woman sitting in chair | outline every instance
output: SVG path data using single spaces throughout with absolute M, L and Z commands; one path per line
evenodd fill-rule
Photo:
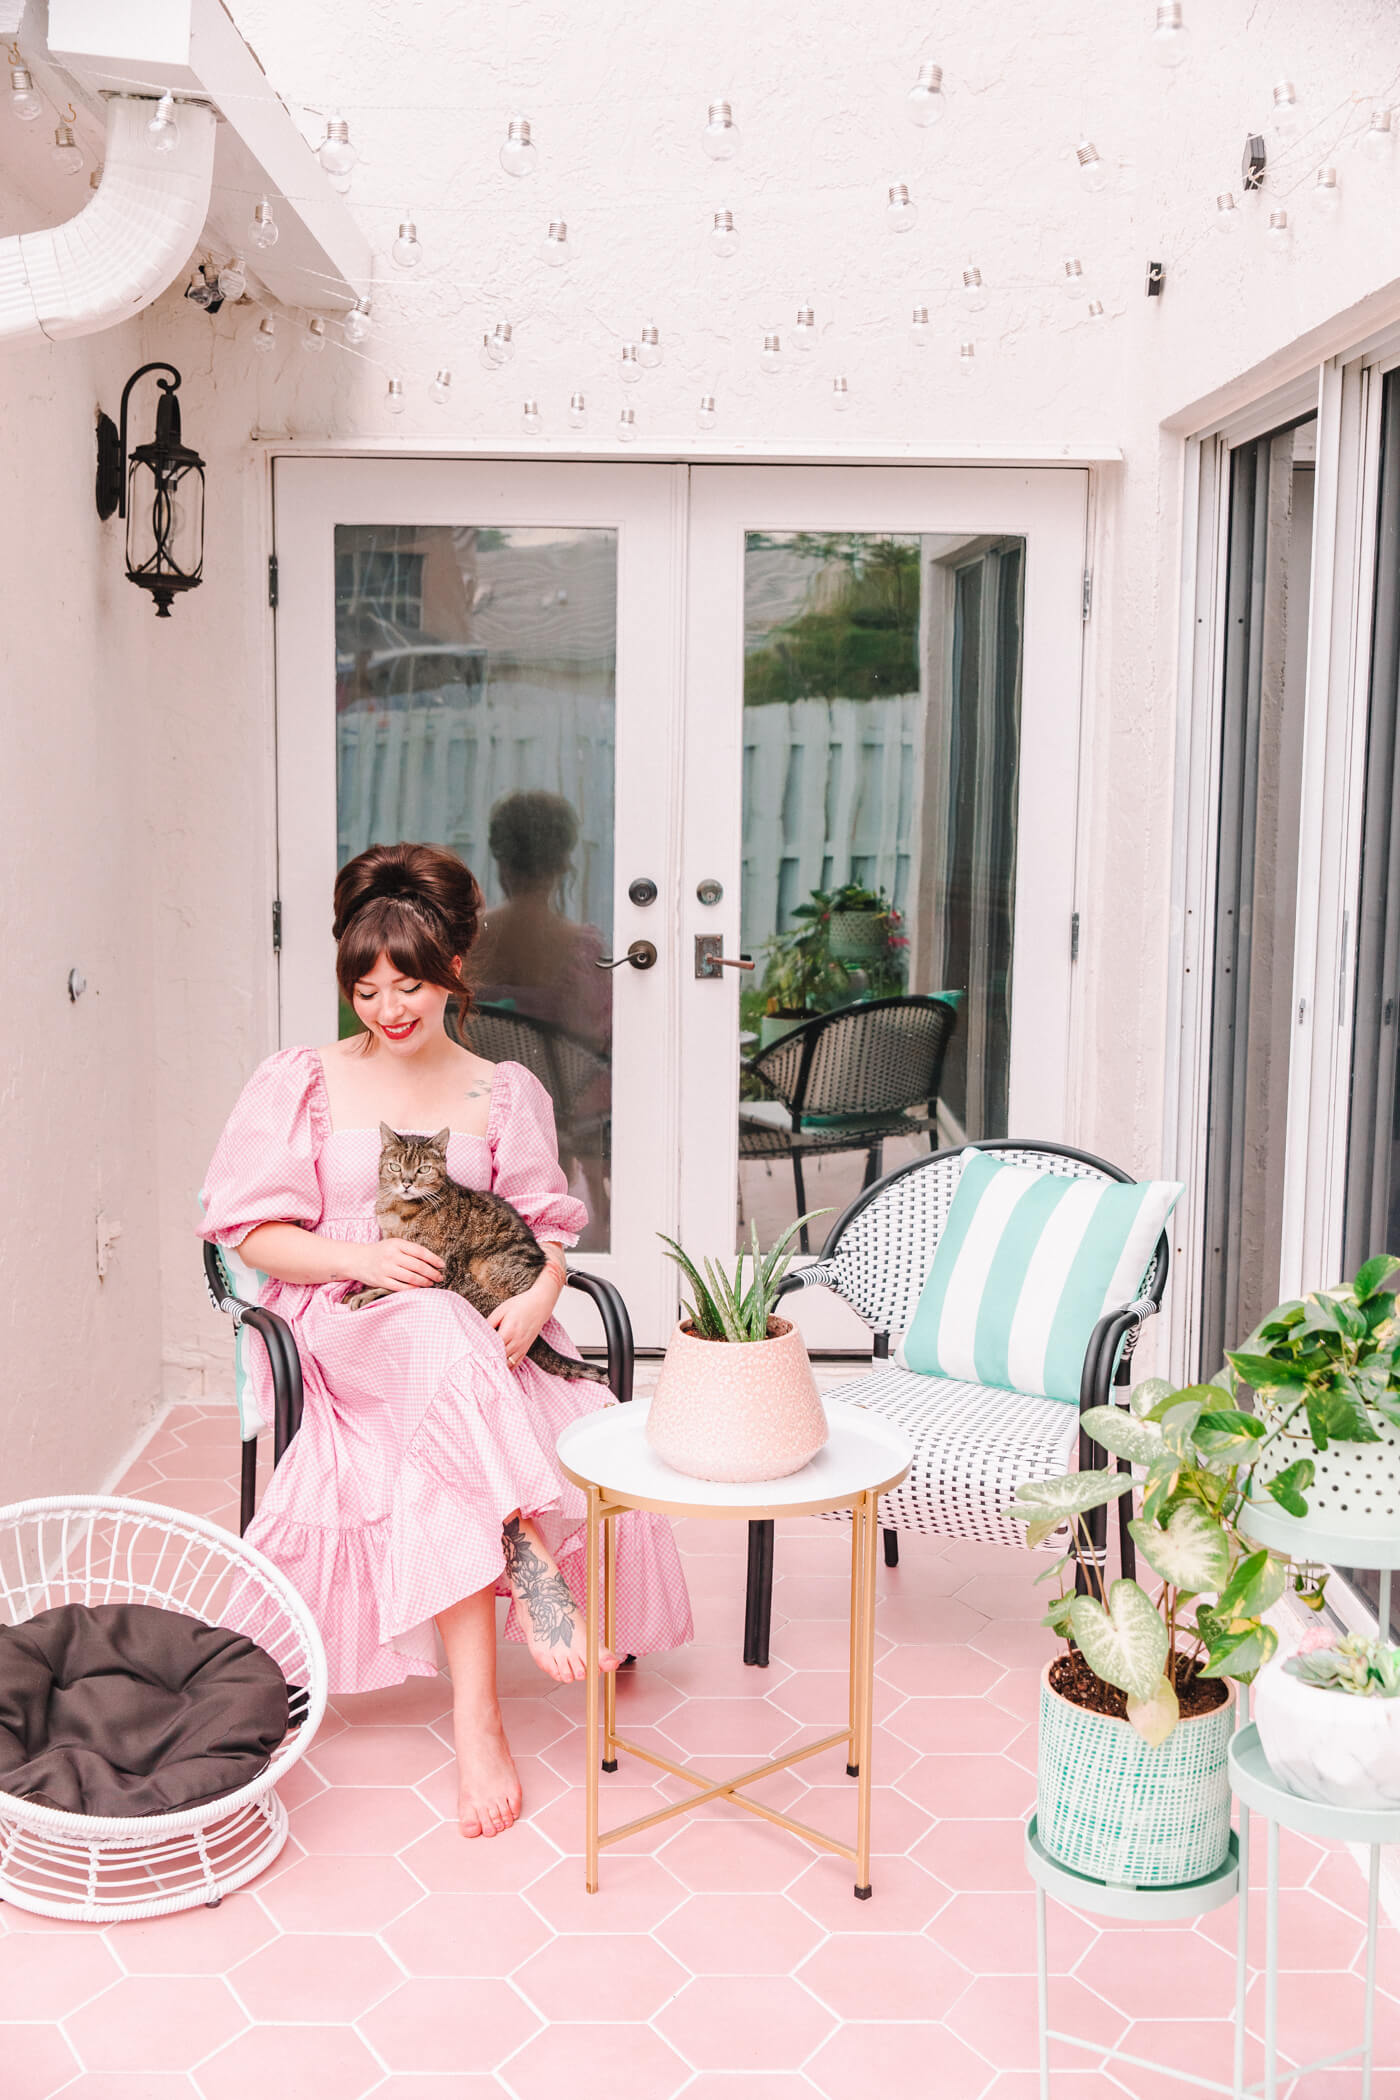
M 575 1354 L 552 1313 L 565 1281 L 564 1253 L 587 1219 L 558 1166 L 550 1099 L 536 1078 L 516 1063 L 489 1064 L 449 1039 L 443 1021 L 451 999 L 466 1003 L 461 968 L 477 934 L 482 898 L 472 875 L 455 855 L 424 844 L 370 848 L 342 869 L 334 891 L 338 981 L 364 1032 L 320 1049 L 287 1048 L 260 1064 L 236 1104 L 209 1169 L 203 1232 L 270 1278 L 262 1297 L 295 1331 L 306 1389 L 303 1420 L 247 1535 L 307 1598 L 326 1642 L 332 1692 L 359 1692 L 434 1673 L 443 1653 L 452 1679 L 461 1830 L 468 1837 L 499 1834 L 521 1814 L 522 1792 L 503 1729 L 495 1687 L 496 1595 L 512 1598 L 507 1627 L 548 1675 L 565 1682 L 584 1675 L 582 1497 L 560 1474 L 554 1444 L 565 1424 L 597 1406 L 596 1385 L 545 1373 L 525 1356 L 538 1335 Z M 434 1288 L 444 1272 L 438 1256 L 401 1237 L 380 1238 L 376 1214 L 381 1122 L 404 1134 L 450 1129 L 449 1168 L 456 1181 L 503 1195 L 525 1219 L 548 1259 L 538 1281 L 485 1318 L 460 1296 Z M 666 1520 L 637 1513 L 619 1520 L 617 1635 L 624 1654 L 671 1648 L 691 1638 L 688 1597 Z M 353 1311 L 342 1301 L 363 1286 L 389 1294 Z

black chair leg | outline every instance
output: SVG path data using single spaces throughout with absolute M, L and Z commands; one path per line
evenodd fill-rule
M 241 1537 L 246 1531 L 254 1515 L 256 1496 L 257 1438 L 250 1438 L 243 1442 L 241 1450 L 240 1499 L 239 1533 Z
M 797 1217 L 805 1218 L 807 1207 L 803 1169 L 800 1154 L 794 1149 L 792 1157 Z M 808 1227 L 805 1222 L 801 1227 L 799 1237 L 800 1251 L 804 1253 L 810 1252 L 810 1243 Z
M 1135 1545 L 1129 1529 L 1134 1514 L 1133 1497 L 1130 1493 L 1120 1497 L 1118 1504 L 1120 1567 L 1122 1575 L 1129 1579 L 1135 1578 L 1136 1570 Z M 1131 1474 L 1131 1462 L 1119 1456 L 1116 1467 L 1120 1473 Z
M 864 1177 L 862 1184 L 862 1191 L 870 1188 L 881 1176 L 883 1169 L 883 1140 L 879 1140 L 869 1149 Z
M 748 1561 L 744 1661 L 748 1666 L 768 1667 L 769 1661 L 774 1551 L 774 1520 L 753 1520 L 748 1525 Z
M 884 1562 L 885 1566 L 891 1568 L 898 1566 L 899 1560 L 899 1547 L 898 1532 L 892 1528 L 885 1527 L 882 1531 Z

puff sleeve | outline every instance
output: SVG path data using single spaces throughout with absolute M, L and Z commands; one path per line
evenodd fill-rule
M 315 1161 L 328 1130 L 319 1064 L 314 1051 L 300 1048 L 279 1051 L 259 1065 L 242 1090 L 218 1143 L 206 1177 L 201 1237 L 235 1249 L 253 1228 L 269 1222 L 290 1222 L 314 1229 L 321 1220 L 323 1205 Z
M 573 1246 L 587 1221 L 586 1207 L 568 1193 L 567 1179 L 559 1163 L 553 1106 L 550 1096 L 538 1079 L 524 1067 L 505 1061 L 496 1067 L 489 1134 L 492 1153 L 492 1190 L 512 1204 L 528 1224 L 535 1237 Z

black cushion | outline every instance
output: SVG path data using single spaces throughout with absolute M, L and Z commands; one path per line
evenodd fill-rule
M 103 1817 L 154 1815 L 204 1803 L 241 1789 L 263 1769 L 288 1729 L 288 1687 L 277 1663 L 249 1638 L 178 1612 L 142 1603 L 51 1608 L 16 1626 L 0 1626 L 0 1792 L 63 1810 Z

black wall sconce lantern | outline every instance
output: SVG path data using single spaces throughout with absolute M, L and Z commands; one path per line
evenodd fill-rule
M 127 382 L 121 398 L 120 427 L 98 411 L 96 501 L 99 516 L 106 521 L 116 512 L 126 519 L 126 572 L 129 580 L 152 594 L 158 617 L 168 618 L 175 594 L 197 587 L 202 580 L 205 464 L 197 453 L 183 444 L 177 391 L 182 377 L 173 366 L 158 361 L 139 368 Z M 158 380 L 159 393 L 154 440 L 127 453 L 128 402 L 135 383 L 152 371 L 171 375 Z

